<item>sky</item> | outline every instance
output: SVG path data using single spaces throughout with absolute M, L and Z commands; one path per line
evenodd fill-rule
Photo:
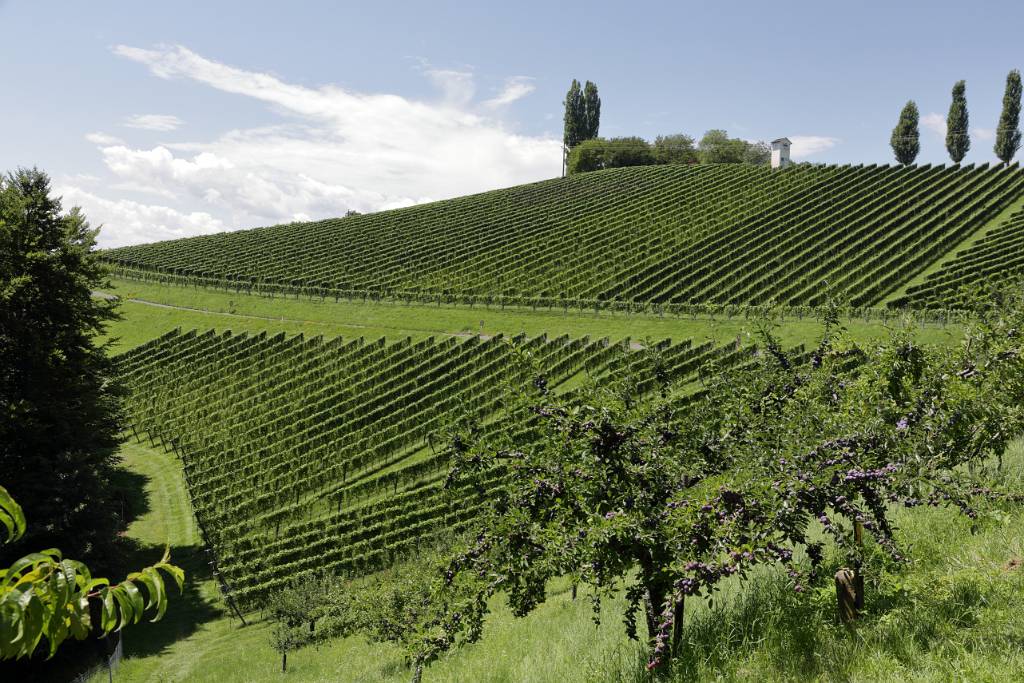
M 915 99 L 922 113 L 920 163 L 949 163 L 943 140 L 952 84 L 965 78 L 972 136 L 967 162 L 990 162 L 1006 73 L 1024 66 L 1024 3 L 1017 1 L 703 2 L 385 2 L 161 2 L 0 0 L 0 122 L 0 170 L 36 166 L 48 172 L 66 207 L 81 206 L 106 247 L 392 208 L 556 177 L 561 169 L 562 102 L 572 78 L 596 82 L 602 101 L 600 133 L 605 137 L 683 133 L 698 137 L 713 127 L 750 140 L 792 139 L 794 159 L 823 163 L 892 163 L 889 136 L 905 101 Z

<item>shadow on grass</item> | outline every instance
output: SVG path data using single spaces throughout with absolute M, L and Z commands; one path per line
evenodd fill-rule
M 211 583 L 212 576 L 205 549 L 199 545 L 170 545 L 171 563 L 185 570 L 185 583 L 180 594 L 170 578 L 165 575 L 168 592 L 168 608 L 162 619 L 157 622 L 144 621 L 126 629 L 124 640 L 124 653 L 126 657 L 140 658 L 160 654 L 177 641 L 187 638 L 199 629 L 201 625 L 221 617 L 224 613 L 217 594 Z M 151 477 L 122 468 L 117 469 L 114 479 L 124 511 L 124 517 L 129 524 L 154 509 L 146 489 Z M 129 537 L 121 537 L 118 542 L 117 576 L 121 577 L 157 562 L 162 558 L 166 546 L 142 542 Z
M 170 546 L 171 562 L 184 570 L 186 576 L 183 591 L 179 594 L 169 578 L 168 592 L 169 596 L 167 612 L 159 622 L 143 622 L 130 628 L 125 635 L 124 653 L 128 657 L 144 657 L 160 654 L 177 641 L 187 638 L 198 630 L 202 624 L 221 618 L 225 613 L 209 582 L 212 578 L 210 568 L 206 563 L 206 553 L 202 546 Z M 125 556 L 127 565 L 138 568 L 152 564 L 162 557 L 165 547 L 159 546 L 134 544 Z

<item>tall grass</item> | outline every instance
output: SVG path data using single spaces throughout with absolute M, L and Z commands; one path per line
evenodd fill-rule
M 694 601 L 688 608 L 683 654 L 674 661 L 670 674 L 657 678 L 647 671 L 641 650 L 606 661 L 601 680 L 611 683 L 648 683 L 656 681 L 1024 681 L 1024 519 L 1024 511 L 1012 506 L 994 505 L 982 512 L 977 524 L 951 510 L 916 509 L 898 514 L 899 537 L 911 556 L 907 566 L 895 566 L 879 561 L 876 554 L 868 566 L 865 615 L 852 629 L 838 624 L 834 589 L 827 579 L 807 594 L 794 593 L 779 572 L 763 572 L 713 605 Z M 1003 470 L 990 472 L 1004 490 L 1024 491 L 1024 447 L 1018 441 L 1007 455 Z M 838 558 L 831 558 L 832 569 L 838 566 Z

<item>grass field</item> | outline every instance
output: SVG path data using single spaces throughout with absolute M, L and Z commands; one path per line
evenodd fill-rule
M 900 540 L 910 549 L 911 563 L 903 572 L 869 578 L 867 618 L 851 633 L 835 624 L 833 591 L 828 584 L 801 597 L 788 589 L 777 573 L 762 572 L 746 585 L 731 585 L 712 608 L 704 601 L 687 604 L 687 661 L 677 669 L 675 679 L 691 681 L 1015 681 L 1024 675 L 1024 515 L 1018 508 L 984 513 L 973 534 L 970 521 L 948 510 L 921 509 L 898 514 Z M 127 531 L 148 552 L 158 552 L 165 542 L 189 573 L 185 596 L 175 596 L 163 622 L 138 625 L 126 634 L 125 658 L 115 680 L 125 683 L 151 681 L 401 681 L 410 675 L 396 649 L 355 638 L 341 639 L 292 654 L 287 675 L 279 673 L 280 660 L 268 644 L 268 626 L 258 621 L 242 628 L 221 603 L 198 550 L 179 465 L 173 456 L 137 445 L 124 446 L 125 466 L 143 487 L 138 499 L 142 512 Z M 516 619 L 498 602 L 481 642 L 458 650 L 425 671 L 425 682 L 483 682 L 640 681 L 645 679 L 636 648 L 622 634 L 617 600 L 607 604 L 600 628 L 594 626 L 585 592 L 572 602 L 564 585 L 554 585 L 550 602 L 525 619 Z M 1016 442 L 1007 456 L 1002 485 L 1024 489 L 1024 444 Z
M 560 335 L 642 339 L 665 339 L 726 342 L 753 331 L 752 321 L 738 318 L 683 318 L 603 313 L 596 315 L 591 311 L 556 311 L 425 305 L 421 304 L 352 303 L 228 293 L 211 289 L 169 286 L 115 279 L 111 292 L 125 299 L 121 307 L 123 319 L 110 325 L 109 336 L 117 339 L 113 352 L 127 350 L 173 329 L 222 330 L 316 335 L 375 338 L 384 337 L 422 339 L 432 335 L 498 334 Z M 790 345 L 813 343 L 822 328 L 818 321 L 787 319 L 779 332 L 783 342 Z M 959 338 L 960 326 L 929 324 L 919 330 L 921 341 L 933 343 L 953 343 Z M 844 321 L 853 336 L 862 341 L 887 335 L 885 324 L 858 319 Z

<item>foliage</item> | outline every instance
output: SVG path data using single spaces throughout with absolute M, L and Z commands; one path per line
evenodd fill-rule
M 698 154 L 694 140 L 690 135 L 681 134 L 663 135 L 657 136 L 651 146 L 655 164 L 694 164 L 698 162 Z
M 323 574 L 313 579 L 296 579 L 272 597 L 268 606 L 270 617 L 274 623 L 271 633 L 271 644 L 283 657 L 283 670 L 288 652 L 311 643 L 359 633 L 375 642 L 396 644 L 419 679 L 423 666 L 453 645 L 447 639 L 462 616 L 448 614 L 447 607 L 453 591 L 440 581 L 443 559 L 447 557 L 454 537 L 443 533 L 433 546 L 419 549 L 412 557 L 374 574 L 354 580 Z
M 571 175 L 605 169 L 605 154 L 608 141 L 602 138 L 596 138 L 579 143 L 571 149 L 568 156 L 567 173 Z
M 730 138 L 725 130 L 713 129 L 706 132 L 698 144 L 698 156 L 700 163 L 709 164 L 729 163 L 740 164 L 765 165 L 770 161 L 770 147 L 764 142 L 749 142 L 740 138 Z
M 923 349 L 907 331 L 896 331 L 885 345 L 867 352 L 844 340 L 830 323 L 807 365 L 781 350 L 768 324 L 762 326 L 762 362 L 714 378 L 697 401 L 681 405 L 667 383 L 654 399 L 637 395 L 632 379 L 583 391 L 586 401 L 564 401 L 548 394 L 541 374 L 524 404 L 537 421 L 541 436 L 517 430 L 486 436 L 482 430 L 461 431 L 452 441 L 453 478 L 499 467 L 508 472 L 508 482 L 493 493 L 493 510 L 481 521 L 479 537 L 452 561 L 446 578 L 451 585 L 476 577 L 477 595 L 453 602 L 448 611 L 460 618 L 444 641 L 452 644 L 456 632 L 479 633 L 489 596 L 504 591 L 515 614 L 527 614 L 544 601 L 547 582 L 564 573 L 593 588 L 595 604 L 624 584 L 630 607 L 623 616 L 629 636 L 638 637 L 634 616 L 643 604 L 652 667 L 663 665 L 678 646 L 685 598 L 714 595 L 722 578 L 745 575 L 758 563 L 782 563 L 798 592 L 814 581 L 823 546 L 807 534 L 810 524 L 818 524 L 855 567 L 864 560 L 851 528 L 857 521 L 895 561 L 902 561 L 891 521 L 891 506 L 949 505 L 973 517 L 976 496 L 994 495 L 959 467 L 1002 452 L 1010 436 L 1020 431 L 1024 383 L 1019 328 L 1024 316 L 1002 310 L 979 323 L 960 350 Z M 803 548 L 810 561 L 805 567 L 793 561 L 796 548 Z M 649 371 L 659 377 L 657 354 L 651 355 Z
M 920 150 L 919 133 L 919 113 L 915 101 L 908 101 L 902 110 L 897 124 L 892 133 L 890 143 L 897 161 L 901 164 L 906 165 L 912 164 Z
M 154 611 L 153 622 L 162 618 L 167 606 L 167 596 L 161 571 L 166 573 L 182 588 L 185 572 L 170 564 L 167 551 L 158 563 L 131 574 L 121 583 L 112 585 L 105 578 L 93 578 L 88 568 L 82 562 L 63 558 L 59 550 L 49 549 L 23 556 L 0 574 L 0 659 L 12 659 L 32 656 L 43 637 L 47 640 L 49 656 L 53 656 L 62 642 L 71 637 L 81 640 L 92 634 L 103 635 L 140 621 L 147 611 Z M 0 485 L 0 520 L 6 530 L 5 543 L 16 540 L 24 534 L 26 526 L 24 513 L 5 488 Z
M 969 117 L 965 93 L 965 82 L 961 79 L 952 88 L 952 100 L 947 118 L 946 147 L 953 162 L 960 163 L 970 148 L 969 125 Z
M 582 88 L 577 80 L 573 79 L 565 100 L 563 143 L 570 151 L 584 141 L 598 137 L 600 110 L 600 100 L 596 85 L 588 80 Z
M 571 150 L 582 141 L 581 121 L 585 112 L 582 91 L 578 81 L 573 79 L 564 101 L 564 116 L 563 145 Z
M 597 138 L 584 141 L 575 147 L 569 154 L 568 173 L 573 174 L 611 168 L 651 165 L 656 162 L 651 146 L 640 137 L 621 137 L 609 139 Z
M 79 556 L 98 557 L 97 548 L 110 543 L 120 525 L 109 482 L 122 420 L 111 362 L 93 340 L 115 316 L 114 302 L 92 297 L 92 290 L 106 284 L 105 269 L 92 251 L 96 233 L 77 209 L 64 213 L 59 199 L 50 196 L 50 180 L 41 171 L 22 169 L 0 179 L 0 468 L 7 486 L 16 493 L 34 525 L 22 541 L 0 552 L 0 562 L 11 560 L 29 546 L 58 546 Z
M 600 111 L 601 103 L 597 87 L 594 83 L 588 80 L 585 84 L 583 90 L 583 125 L 580 126 L 581 130 L 582 139 L 586 140 L 598 137 L 600 121 Z
M 994 151 L 997 157 L 1008 165 L 1021 146 L 1022 136 L 1019 126 L 1022 92 L 1021 75 L 1019 70 L 1015 69 L 1010 71 L 1007 77 L 1002 108 L 996 132 Z
M 270 633 L 271 646 L 282 655 L 282 671 L 287 671 L 287 656 L 289 652 L 296 650 L 313 641 L 316 635 L 315 628 L 316 621 L 331 604 L 326 598 L 332 594 L 333 581 L 325 579 L 315 580 L 295 576 L 284 588 L 271 592 L 267 605 L 268 616 L 273 623 Z

